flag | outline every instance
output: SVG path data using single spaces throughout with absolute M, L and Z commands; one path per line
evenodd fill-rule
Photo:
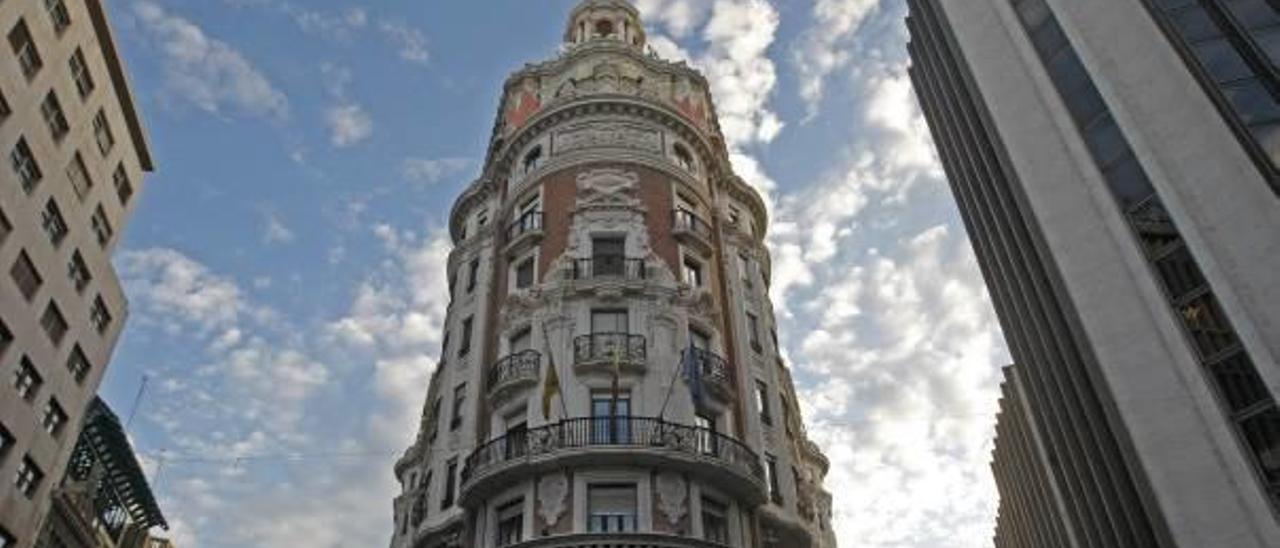
M 616 416 L 616 411 L 617 403 L 620 398 L 621 356 L 616 346 L 612 351 L 613 356 L 612 365 L 612 404 L 611 415 Z
M 554 360 L 553 353 L 549 347 L 548 337 L 546 335 L 545 324 L 543 328 L 544 340 L 544 345 L 547 349 L 548 364 L 548 368 L 542 394 L 542 411 L 544 420 L 549 419 L 551 404 L 553 397 L 559 395 L 563 398 L 556 366 Z
M 683 352 L 682 359 L 682 368 L 689 386 L 692 399 L 696 407 L 701 407 L 704 395 L 703 374 L 701 364 L 698 358 L 696 348 L 692 344 Z

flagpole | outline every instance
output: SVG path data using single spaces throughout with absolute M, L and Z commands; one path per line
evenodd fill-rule
M 681 357 L 674 369 L 659 415 L 659 419 L 665 419 L 665 411 L 668 406 L 674 387 L 676 381 L 682 367 L 685 363 L 685 357 L 682 351 Z M 684 352 L 690 351 L 690 349 L 685 349 Z

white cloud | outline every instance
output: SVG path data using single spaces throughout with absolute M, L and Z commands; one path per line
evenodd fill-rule
M 419 30 L 410 26 L 406 22 L 395 20 L 385 20 L 378 26 L 385 38 L 396 48 L 401 59 L 414 64 L 424 65 L 428 63 L 430 56 L 425 35 Z
M 350 40 L 355 33 L 367 27 L 369 18 L 367 12 L 362 8 L 352 7 L 339 13 L 304 10 L 294 10 L 293 17 L 301 29 L 306 32 L 341 41 Z
M 775 64 L 767 55 L 767 51 L 774 41 L 779 19 L 776 9 L 764 0 L 716 0 L 702 36 L 709 46 L 706 54 L 698 59 L 698 64 L 710 81 L 722 129 L 728 142 L 736 146 L 743 146 L 754 143 L 768 143 L 776 137 L 783 125 L 777 115 L 767 108 L 777 80 Z
M 134 12 L 146 32 L 155 42 L 165 60 L 167 92 L 207 112 L 220 113 L 228 107 L 246 114 L 268 116 L 279 119 L 288 116 L 288 99 L 237 50 L 226 43 L 210 37 L 199 27 L 184 18 L 168 13 L 157 4 L 145 0 L 134 3 Z
M 125 251 L 117 257 L 116 262 L 120 277 L 124 280 L 135 314 L 144 320 L 150 317 L 176 318 L 203 331 L 232 328 L 249 309 L 240 289 L 233 280 L 213 274 L 205 266 L 174 250 L 157 248 L 138 251 Z
M 333 146 L 341 148 L 357 144 L 371 137 L 373 132 L 373 120 L 360 105 L 352 103 L 331 107 L 326 113 L 326 122 L 330 130 L 330 141 Z
M 266 216 L 266 224 L 263 234 L 263 242 L 269 244 L 285 244 L 292 243 L 296 237 L 295 233 L 285 225 L 283 221 L 278 215 L 273 212 L 269 212 Z
M 710 4 L 704 0 L 636 0 L 635 4 L 645 21 L 649 24 L 659 24 L 666 28 L 675 38 L 680 39 L 686 38 L 690 33 L 705 21 Z
M 792 52 L 792 57 L 800 76 L 800 96 L 806 103 L 810 117 L 816 115 L 819 104 L 823 98 L 827 79 L 830 75 L 846 67 L 856 57 L 851 43 L 862 23 L 878 6 L 878 0 L 816 0 L 812 7 L 813 26 L 804 32 Z
M 440 182 L 446 178 L 460 173 L 471 165 L 471 160 L 457 157 L 432 159 L 422 158 L 409 158 L 403 161 L 401 172 L 404 178 L 408 181 L 430 185 Z

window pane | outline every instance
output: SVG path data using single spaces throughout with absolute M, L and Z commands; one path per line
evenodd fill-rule
M 1224 0 L 1222 1 L 1239 23 L 1251 28 L 1262 27 L 1280 23 L 1280 17 L 1275 9 L 1265 0 Z
M 1089 77 L 1078 56 L 1069 49 L 1064 49 L 1048 61 L 1047 68 L 1049 74 L 1061 92 L 1065 94 L 1080 88 L 1089 83 Z
M 1247 80 L 1222 87 L 1223 92 L 1243 123 L 1250 124 L 1274 121 L 1280 118 L 1280 107 L 1271 94 L 1255 77 Z
M 1033 30 L 1031 37 L 1033 44 L 1039 53 L 1043 56 L 1053 54 L 1069 44 L 1060 27 L 1054 20 L 1053 22 L 1043 25 L 1038 29 Z
M 1224 38 L 1218 38 L 1192 46 L 1193 51 L 1212 78 L 1218 82 L 1228 82 L 1251 76 L 1251 71 L 1234 47 Z
M 1239 412 L 1270 398 L 1270 394 L 1265 384 L 1259 376 L 1255 367 L 1247 355 L 1242 352 L 1209 367 L 1225 403 L 1232 412 Z
M 1016 6 L 1019 17 L 1027 28 L 1035 28 L 1043 24 L 1052 15 L 1044 0 L 1025 0 Z
M 1263 413 L 1243 421 L 1241 425 L 1248 443 L 1254 451 L 1256 461 L 1270 482 L 1280 481 L 1280 412 L 1273 408 Z
M 1173 15 L 1172 19 L 1182 36 L 1187 42 L 1192 43 L 1221 36 L 1221 31 L 1217 24 L 1210 18 L 1203 8 L 1196 6 Z
M 1280 65 L 1280 29 L 1272 29 L 1267 31 L 1253 33 L 1254 38 L 1258 44 L 1266 53 L 1269 58 L 1272 65 Z
M 1268 123 L 1249 127 L 1251 133 L 1263 151 L 1271 160 L 1275 164 L 1280 165 L 1280 123 Z
M 1085 129 L 1084 136 L 1087 144 L 1099 168 L 1105 168 L 1113 164 L 1126 154 L 1129 150 L 1123 134 L 1117 124 L 1108 115 L 1101 118 L 1091 126 Z
M 1104 175 L 1112 192 L 1126 211 L 1153 194 L 1154 190 L 1136 158 L 1129 152 L 1125 157 L 1105 171 Z
M 1108 110 L 1100 94 L 1091 82 L 1087 82 L 1084 86 L 1064 96 L 1066 105 L 1074 120 L 1078 126 L 1087 126 Z

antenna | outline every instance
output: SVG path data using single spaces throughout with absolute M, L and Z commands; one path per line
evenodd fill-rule
M 139 408 L 145 393 L 149 379 L 149 378 L 145 373 L 142 377 L 141 383 L 132 405 L 125 427 L 126 432 L 129 431 L 131 425 Z

